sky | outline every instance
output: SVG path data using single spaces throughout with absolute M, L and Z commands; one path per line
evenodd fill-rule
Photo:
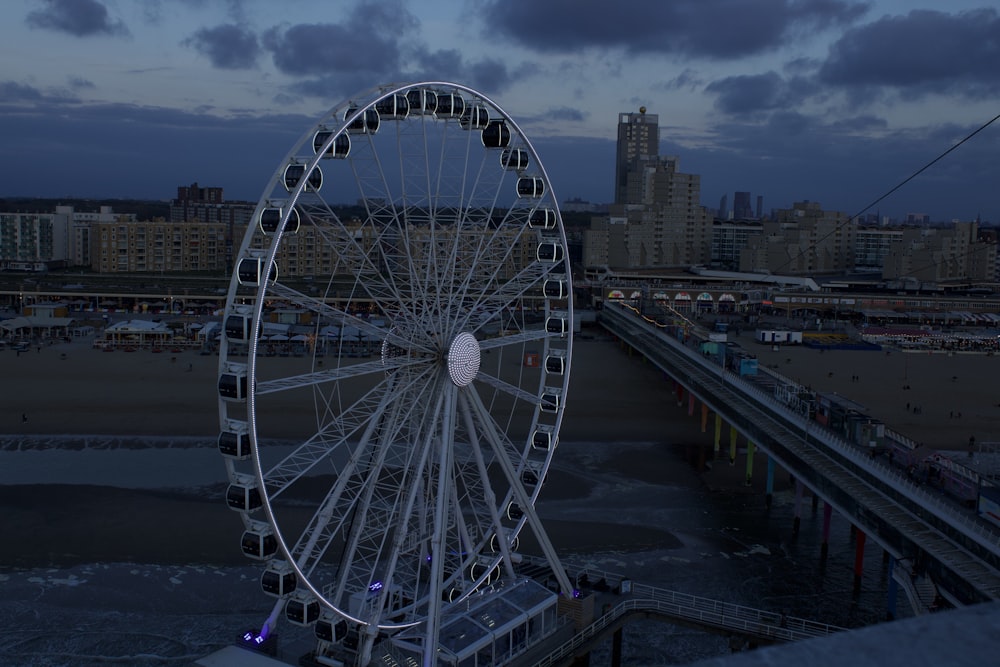
M 680 171 L 701 175 L 701 204 L 714 208 L 737 190 L 763 197 L 764 211 L 807 200 L 853 215 L 865 211 L 898 218 L 917 212 L 937 221 L 982 219 L 1000 224 L 1000 119 L 990 125 L 871 208 L 870 204 L 1000 114 L 1000 4 L 983 0 L 634 0 L 626 4 L 601 0 L 4 0 L 0 25 L 0 196 L 171 199 L 180 184 L 224 187 L 226 199 L 258 200 L 277 165 L 303 132 L 339 102 L 381 83 L 450 80 L 483 92 L 513 118 L 536 148 L 559 201 L 575 198 L 601 203 L 612 200 L 617 114 L 645 108 L 659 117 L 662 155 L 678 156 Z

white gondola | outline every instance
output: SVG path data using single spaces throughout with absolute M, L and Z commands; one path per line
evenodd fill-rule
M 227 505 L 234 510 L 248 512 L 261 508 L 262 503 L 261 496 L 255 478 L 249 475 L 241 474 L 236 474 L 233 480 L 227 488 L 226 497 Z
M 461 118 L 465 112 L 466 106 L 465 100 L 461 95 L 454 93 L 438 93 L 437 98 L 437 109 L 436 114 L 438 118 Z
M 556 240 L 544 240 L 538 243 L 536 250 L 536 257 L 539 262 L 554 263 L 562 261 L 563 257 L 563 246 Z
M 504 169 L 520 172 L 524 170 L 529 166 L 530 160 L 528 152 L 526 150 L 518 148 L 506 148 L 501 155 L 501 164 Z
M 254 255 L 249 257 L 242 258 L 239 263 L 237 269 L 237 279 L 240 285 L 247 286 L 258 286 L 263 273 L 262 268 L 264 257 Z M 270 274 L 268 278 L 270 284 L 273 284 L 277 276 L 277 263 L 272 261 Z
M 530 228 L 544 230 L 551 230 L 556 228 L 557 222 L 555 211 L 547 208 L 537 208 L 529 214 L 528 224 Z
M 470 103 L 465 109 L 460 118 L 460 123 L 463 129 L 470 130 L 482 130 L 487 127 L 489 120 L 489 113 L 485 106 L 475 103 Z
M 521 519 L 524 515 L 523 511 L 519 505 L 515 502 L 511 502 L 507 507 L 506 516 L 509 520 L 513 521 L 517 521 Z
M 241 538 L 241 549 L 246 556 L 256 560 L 265 560 L 271 558 L 277 551 L 277 541 L 273 532 L 268 524 L 260 522 L 253 522 L 250 528 L 245 531 Z
M 498 534 L 496 533 L 491 535 L 489 542 L 489 547 L 492 553 L 498 553 L 500 550 L 498 539 Z M 510 551 L 517 551 L 519 544 L 519 537 L 515 535 L 512 542 L 509 541 L 509 538 L 506 534 L 506 529 L 504 529 L 504 539 L 507 539 L 509 542 L 508 546 Z
M 247 397 L 248 381 L 246 365 L 233 363 L 228 363 L 225 371 L 220 373 L 218 381 L 218 391 L 221 398 L 230 401 L 244 401 Z
M 543 179 L 535 177 L 522 177 L 518 179 L 516 189 L 518 197 L 525 198 L 539 198 L 543 196 L 545 192 L 545 188 Z
M 522 471 L 520 477 L 522 483 L 527 487 L 532 487 L 536 486 L 541 482 L 542 474 L 542 468 L 541 463 L 530 461 L 528 461 L 526 466 Z
M 289 622 L 301 626 L 306 627 L 312 625 L 319 619 L 320 613 L 320 604 L 311 594 L 304 592 L 296 592 L 286 601 L 285 608 L 285 615 Z
M 561 376 L 565 374 L 566 364 L 566 352 L 563 350 L 552 350 L 546 357 L 544 361 L 544 369 L 547 374 L 552 375 Z
M 348 134 L 340 133 L 333 141 L 322 155 L 322 159 L 345 159 L 349 155 L 351 147 L 351 141 Z M 313 151 L 317 154 L 321 151 L 323 147 L 334 133 L 333 131 L 325 129 L 321 129 L 314 134 L 313 141 Z
M 438 105 L 438 97 L 435 91 L 425 88 L 417 88 L 409 90 L 406 96 L 410 113 L 417 115 L 431 115 L 436 112 Z
M 499 565 L 497 565 L 487 572 L 488 564 L 478 562 L 474 562 L 469 569 L 469 577 L 474 581 L 485 574 L 487 578 L 481 583 L 488 586 L 499 580 L 501 575 L 501 570 Z
M 561 336 L 565 336 L 568 331 L 568 319 L 564 313 L 555 313 L 546 318 L 545 325 L 545 329 L 547 333 Z
M 280 560 L 271 560 L 262 574 L 260 581 L 262 590 L 265 594 L 277 597 L 282 597 L 296 590 L 297 584 L 296 576 L 293 569 L 286 561 Z
M 306 165 L 293 163 L 286 166 L 283 175 L 283 184 L 286 190 L 290 192 L 296 188 L 305 174 Z M 320 168 L 316 166 L 309 172 L 305 190 L 312 192 L 317 192 L 321 189 L 323 182 L 323 176 Z
M 546 425 L 539 425 L 532 435 L 531 442 L 532 449 L 543 451 L 548 451 L 554 448 L 555 444 L 555 437 L 553 427 Z
M 352 121 L 347 126 L 347 132 L 354 134 L 374 134 L 378 131 L 380 124 L 379 114 L 374 107 L 368 107 Z M 351 107 L 345 112 L 344 119 L 346 121 L 359 112 L 356 107 Z
M 560 300 L 565 299 L 568 293 L 567 282 L 563 277 L 545 279 L 543 286 L 543 296 L 547 299 L 553 299 Z
M 398 93 L 386 97 L 376 102 L 374 106 L 380 117 L 387 120 L 398 120 L 405 119 L 409 113 L 409 104 L 406 95 Z
M 551 387 L 545 387 L 540 397 L 539 403 L 539 407 L 542 412 L 555 413 L 559 411 L 562 405 L 562 389 Z
M 250 338 L 250 331 L 252 320 L 251 316 L 242 314 L 234 314 L 226 317 L 224 328 L 225 335 L 228 340 L 238 342 L 247 342 Z
M 322 641 L 333 643 L 339 643 L 348 635 L 348 625 L 346 621 L 336 616 L 331 616 L 326 613 L 321 613 L 320 617 L 317 621 L 314 630 L 316 638 Z
M 502 120 L 490 120 L 483 129 L 481 137 L 483 144 L 486 148 L 506 148 L 510 144 L 512 133 L 506 123 Z
M 229 420 L 227 429 L 221 431 L 218 437 L 218 448 L 222 455 L 226 457 L 238 460 L 245 460 L 250 454 L 250 441 L 247 422 L 239 422 L 235 420 Z
M 277 207 L 268 207 L 262 209 L 258 220 L 260 230 L 265 234 L 272 234 L 278 231 L 284 214 L 284 209 Z M 283 232 L 287 234 L 293 234 L 298 232 L 300 227 L 300 218 L 297 210 L 293 207 L 289 212 L 288 220 L 284 224 Z

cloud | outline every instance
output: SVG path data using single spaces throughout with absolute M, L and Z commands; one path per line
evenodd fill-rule
M 832 45 L 828 57 L 819 70 L 821 83 L 850 89 L 892 87 L 906 98 L 917 98 L 932 94 L 955 94 L 972 100 L 1000 96 L 1000 18 L 996 9 L 988 8 L 953 14 L 927 10 L 915 10 L 904 16 L 886 16 L 872 23 L 849 30 Z
M 45 8 L 30 12 L 26 18 L 27 25 L 32 28 L 51 30 L 81 37 L 103 34 L 121 36 L 129 35 L 129 29 L 119 20 L 113 20 L 109 17 L 107 8 L 96 0 L 43 0 Z
M 803 38 L 817 31 L 854 22 L 867 12 L 869 5 L 848 0 L 682 0 L 635 0 L 625 5 L 604 0 L 488 0 L 480 11 L 485 37 L 492 39 L 499 35 L 527 49 L 544 53 L 577 53 L 587 48 L 620 50 L 634 54 L 655 54 L 716 59 L 732 59 L 776 50 L 795 38 Z
M 400 70 L 401 62 L 400 44 L 406 42 L 399 36 L 416 34 L 419 26 L 417 19 L 397 0 L 381 2 L 361 2 L 349 11 L 344 21 L 340 23 L 295 24 L 289 27 L 277 27 L 264 32 L 263 47 L 272 54 L 275 65 L 283 73 L 295 76 L 365 73 L 375 77 Z
M 821 92 L 811 80 L 800 77 L 784 78 L 773 70 L 762 74 L 732 76 L 712 82 L 705 87 L 705 92 L 716 95 L 715 106 L 719 111 L 729 114 L 739 114 L 763 112 L 797 107 L 805 100 Z
M 193 48 L 210 60 L 213 66 L 222 69 L 250 69 L 255 67 L 261 48 L 255 33 L 243 27 L 231 24 L 226 24 L 210 28 L 200 29 L 182 43 Z

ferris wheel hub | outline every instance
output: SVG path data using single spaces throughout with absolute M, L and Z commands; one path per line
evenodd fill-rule
M 466 332 L 462 332 L 457 335 L 451 343 L 447 357 L 448 372 L 452 381 L 456 386 L 463 387 L 471 383 L 479 370 L 481 358 L 481 350 L 478 342 L 473 334 Z

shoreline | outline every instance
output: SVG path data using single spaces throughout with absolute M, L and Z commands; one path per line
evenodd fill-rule
M 79 342 L 55 345 L 17 357 L 10 351 L 0 352 L 0 372 L 18 391 L 6 397 L 0 417 L 0 454 L 16 457 L 29 451 L 94 449 L 113 455 L 146 450 L 196 450 L 205 457 L 198 483 L 132 488 L 80 483 L 37 483 L 0 485 L 8 530 L 0 550 L 0 567 L 61 566 L 85 562 L 204 563 L 248 563 L 238 546 L 243 524 L 222 498 L 227 483 L 222 457 L 212 452 L 218 432 L 217 398 L 215 392 L 218 358 L 196 354 L 104 353 Z M 608 445 L 622 448 L 608 457 L 608 470 L 620 479 L 669 485 L 673 467 L 684 461 L 695 467 L 702 488 L 711 493 L 762 493 L 763 475 L 755 475 L 752 486 L 746 487 L 741 453 L 735 467 L 712 452 L 713 425 L 701 430 L 700 411 L 688 416 L 687 405 L 678 405 L 671 383 L 659 370 L 608 338 L 575 342 L 570 390 L 560 440 L 562 450 Z M 910 357 L 897 352 L 819 351 L 801 347 L 772 348 L 754 341 L 750 332 L 738 339 L 745 349 L 758 357 L 759 363 L 816 390 L 837 392 L 870 407 L 873 415 L 900 433 L 930 436 L 930 447 L 965 447 L 970 430 L 983 443 L 995 427 L 1000 440 L 1000 407 L 986 397 L 998 358 L 959 357 L 960 365 L 931 363 L 944 357 Z M 545 520 L 546 531 L 561 551 L 638 550 L 677 543 L 669 527 L 590 521 Z M 596 483 L 561 465 L 558 451 L 539 503 L 586 500 Z M 962 406 L 963 418 L 950 420 L 939 396 L 942 383 L 953 403 Z M 293 405 L 289 417 L 308 419 L 312 413 Z M 893 389 L 904 371 L 911 390 Z M 903 408 L 906 401 L 925 407 L 919 414 Z M 182 467 L 170 472 L 172 480 L 186 478 Z M 884 381 L 853 381 L 856 375 Z M 19 449 L 26 442 L 47 446 Z M 684 448 L 680 455 L 665 448 Z

